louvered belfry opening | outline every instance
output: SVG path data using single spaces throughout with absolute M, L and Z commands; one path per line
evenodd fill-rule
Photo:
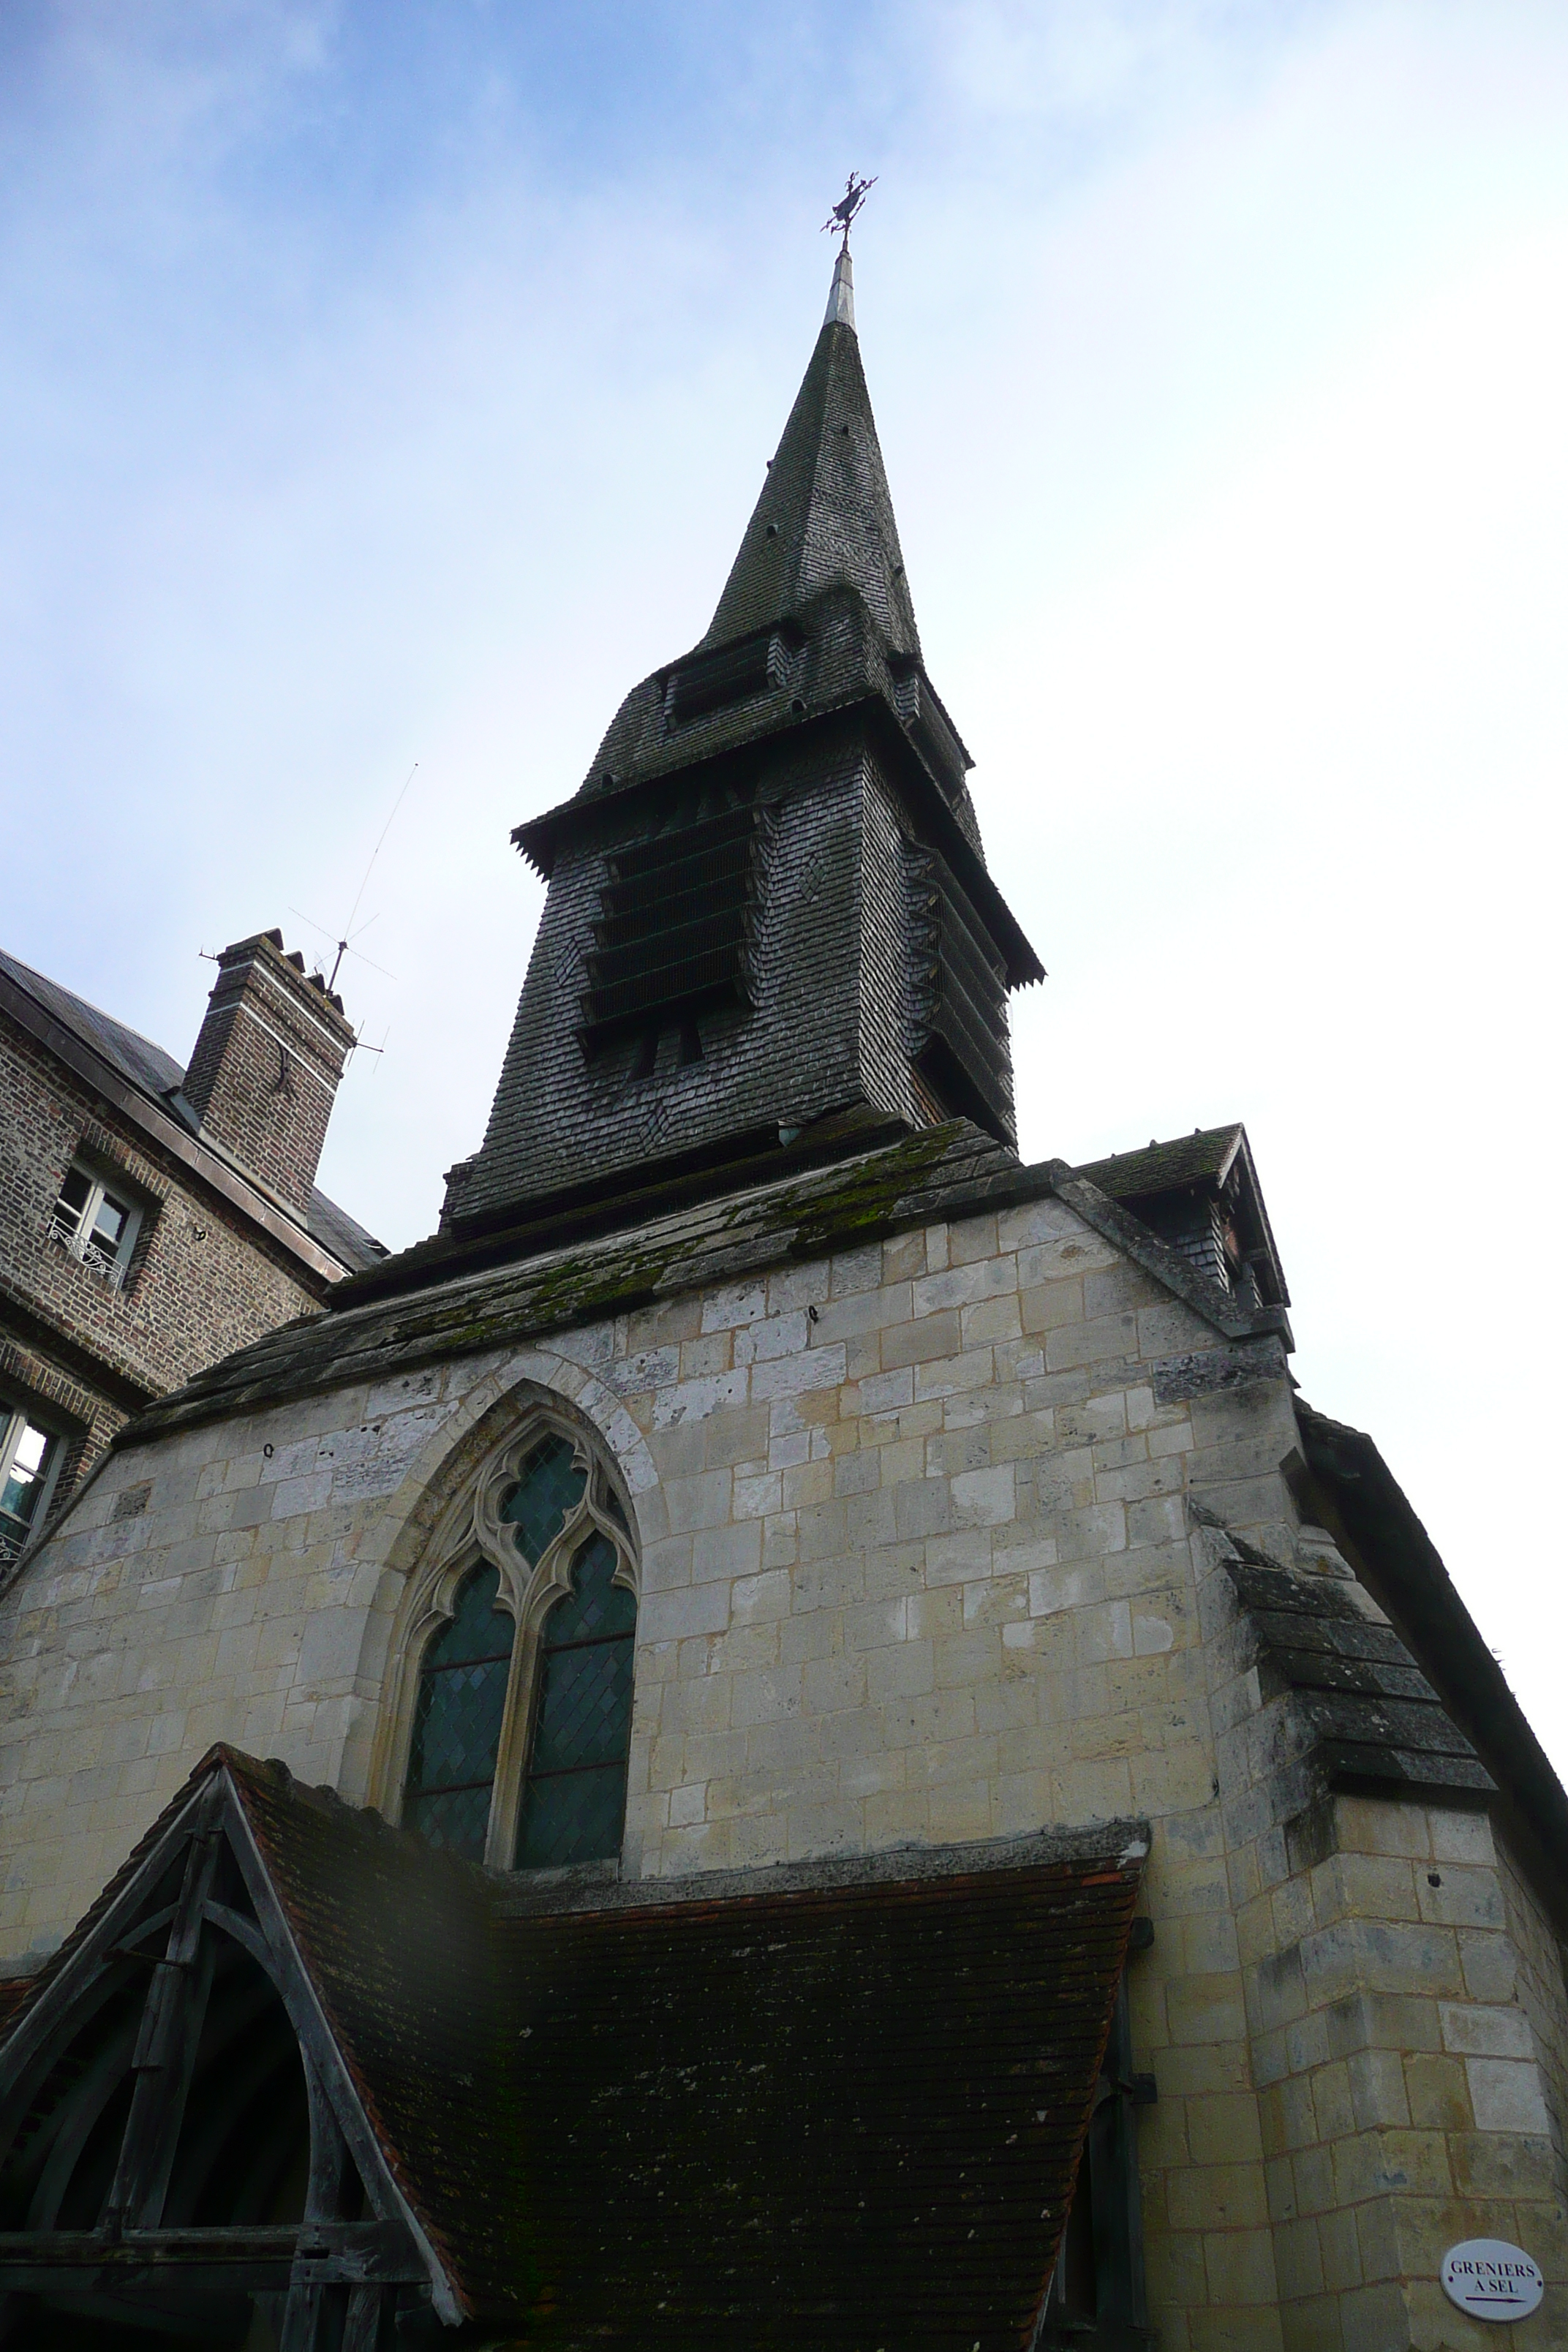
M 676 824 L 654 839 L 612 853 L 588 962 L 589 982 L 583 1003 L 584 1044 L 590 1052 L 629 1031 L 655 1032 L 670 1019 L 690 1020 L 701 1008 L 747 1000 L 751 929 L 755 893 L 758 812 L 750 802 Z
M 1005 1008 L 1007 980 L 1002 956 L 944 860 L 932 849 L 911 846 L 908 854 L 912 977 L 913 1057 L 948 1102 L 1009 1144 L 1016 1142 Z

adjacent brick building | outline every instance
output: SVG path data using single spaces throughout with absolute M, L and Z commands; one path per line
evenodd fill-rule
M 1286 1277 L 1239 1125 L 1079 1166 L 1017 1158 L 1005 998 L 1039 966 L 984 866 L 961 742 L 925 673 L 858 352 L 845 257 L 803 388 L 709 635 L 628 697 L 577 796 L 519 830 L 551 889 L 486 1137 L 452 1176 L 437 1234 L 338 1284 L 316 1314 L 210 1365 L 118 1430 L 104 1469 L 0 1600 L 0 2281 L 16 2352 L 51 2352 L 63 2326 L 303 2352 L 389 2352 L 394 2344 L 949 2352 L 1482 2352 L 1500 2312 L 1529 2352 L 1568 2344 L 1568 1798 L 1373 1442 L 1306 1406 L 1291 1381 Z
M 335 1089 L 354 1037 L 339 1002 L 272 931 L 228 947 L 188 1072 L 159 1047 L 9 955 L 0 953 L 0 1575 L 8 1573 L 127 1418 L 208 1364 L 278 1325 L 317 1309 L 334 1283 L 384 1255 L 378 1244 L 313 1184 Z

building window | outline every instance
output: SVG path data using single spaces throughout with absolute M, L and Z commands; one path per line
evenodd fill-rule
M 615 1855 L 620 1845 L 625 1815 L 637 1607 L 636 1561 L 627 1509 L 593 1442 L 552 1412 L 541 1412 L 521 1434 L 494 1454 L 447 1517 L 408 1649 L 401 1818 L 437 1846 L 499 1867 L 548 1867 Z
M 61 1450 L 61 1439 L 37 1424 L 26 1411 L 12 1410 L 0 1403 L 0 1570 L 15 1563 L 33 1534 L 40 1528 Z
M 143 1214 L 127 1189 L 116 1179 L 102 1175 L 85 1163 L 74 1162 L 68 1171 L 55 1206 L 51 1225 L 51 1238 L 117 1287 L 124 1282 Z

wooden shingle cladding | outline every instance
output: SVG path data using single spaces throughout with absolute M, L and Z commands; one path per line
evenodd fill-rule
M 699 644 L 646 677 L 622 701 L 577 795 L 519 826 L 513 836 L 550 889 L 482 1148 L 450 1173 L 442 1225 L 467 1237 L 494 1230 L 523 1206 L 574 1199 L 586 1181 L 637 1186 L 701 1160 L 717 1185 L 771 1133 L 789 1139 L 830 1122 L 875 1120 L 907 1132 L 960 1108 L 1008 1144 L 1015 1136 L 1003 993 L 1043 976 L 1039 961 L 985 867 L 967 782 L 968 753 L 926 674 L 854 329 L 836 319 L 825 325 L 711 625 Z M 942 875 L 930 949 L 911 939 L 901 839 L 926 842 Z M 910 1047 L 911 992 L 920 1001 L 921 1065 Z M 751 834 L 737 809 L 746 801 L 768 814 Z
M 275 1978 L 312 2084 L 307 2212 L 267 2231 L 226 2212 L 177 2225 L 155 2191 L 176 2151 L 144 2133 L 143 2168 L 155 2192 L 115 2236 L 88 2213 L 37 2230 L 0 2215 L 0 2291 L 123 2299 L 189 2322 L 215 2294 L 233 2313 L 253 2291 L 289 2295 L 289 2343 L 318 2352 L 349 2312 L 368 2346 L 383 2319 L 422 2301 L 444 2319 L 504 2319 L 564 2346 L 785 2342 L 1009 2352 L 1030 2339 L 1044 2299 L 1110 2032 L 1149 1839 L 1141 1822 L 1015 1842 L 674 1882 L 553 1884 L 483 1873 L 234 1750 L 211 1752 L 23 2001 L 0 2052 L 0 2114 L 39 2128 L 38 2053 L 95 2028 L 106 1982 L 135 2008 L 165 1941 L 159 1995 L 197 2036 L 214 1948 Z M 134 2074 L 145 2037 L 124 2032 L 107 2056 Z M 178 2103 L 163 2099 L 158 2128 L 179 2137 Z

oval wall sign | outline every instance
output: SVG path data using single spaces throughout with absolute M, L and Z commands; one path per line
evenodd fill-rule
M 1454 2245 L 1444 2256 L 1440 2274 L 1447 2294 L 1458 2308 L 1483 2321 L 1507 2324 L 1533 2313 L 1542 2302 L 1545 2283 L 1537 2263 L 1520 2248 L 1504 2241 L 1475 2239 Z

